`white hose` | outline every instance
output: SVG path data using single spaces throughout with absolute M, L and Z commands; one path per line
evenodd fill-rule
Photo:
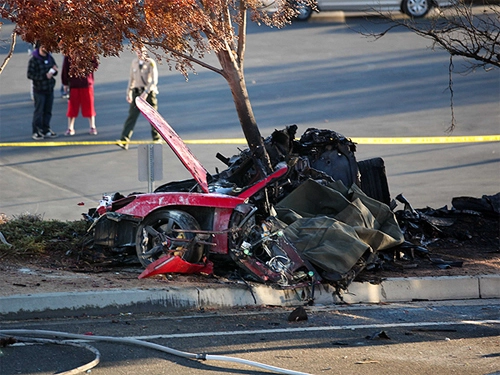
M 75 375 L 80 373 L 85 372 L 95 367 L 100 361 L 100 352 L 95 348 L 85 343 L 78 343 L 69 341 L 48 339 L 35 338 L 29 337 L 25 337 L 23 338 L 17 338 L 17 341 L 27 343 L 55 344 L 60 345 L 67 345 L 74 346 L 80 348 L 84 348 L 94 353 L 96 357 L 95 359 L 88 363 L 68 371 L 62 372 L 57 373 L 57 375 Z
M 115 342 L 125 344 L 129 344 L 142 346 L 182 357 L 190 359 L 223 361 L 239 363 L 272 371 L 276 373 L 291 375 L 311 375 L 311 374 L 285 369 L 239 358 L 225 356 L 205 354 L 198 354 L 180 351 L 172 348 L 153 343 L 132 338 L 120 337 L 73 334 L 64 332 L 43 330 L 34 330 L 17 329 L 13 330 L 0 330 L 0 334 L 9 335 L 31 335 L 49 337 L 59 337 L 89 341 L 100 341 Z

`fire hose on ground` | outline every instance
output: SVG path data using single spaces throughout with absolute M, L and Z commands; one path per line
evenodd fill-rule
M 100 360 L 100 354 L 97 349 L 87 344 L 81 343 L 77 343 L 67 339 L 83 341 L 102 341 L 141 346 L 167 353 L 173 355 L 189 359 L 198 360 L 210 360 L 231 362 L 259 368 L 274 372 L 279 374 L 298 375 L 309 375 L 311 374 L 281 368 L 257 362 L 234 357 L 201 353 L 191 353 L 178 350 L 165 346 L 133 338 L 74 334 L 64 332 L 43 330 L 34 330 L 16 329 L 14 330 L 0 330 L 0 336 L 14 336 L 15 340 L 25 342 L 43 343 L 64 344 L 82 347 L 93 352 L 97 356 L 94 360 L 84 365 L 69 371 L 58 374 L 61 375 L 72 375 L 87 371 L 97 365 Z M 46 337 L 63 338 L 67 340 L 57 340 L 43 339 L 38 337 Z

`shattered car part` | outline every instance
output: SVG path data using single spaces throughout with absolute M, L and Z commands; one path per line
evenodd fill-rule
M 349 256 L 354 260 L 349 267 L 333 276 L 334 271 L 312 258 L 301 255 L 296 246 L 300 239 L 289 240 L 294 236 L 286 233 L 289 226 L 279 219 L 275 207 L 293 192 L 309 181 L 322 185 L 339 183 L 357 188 L 357 197 L 364 194 L 359 186 L 380 185 L 371 190 L 375 195 L 385 191 L 386 196 L 374 197 L 371 201 L 390 209 L 378 200 L 389 200 L 384 168 L 380 168 L 363 185 L 363 176 L 354 155 L 356 146 L 351 140 L 331 130 L 308 129 L 298 142 L 295 138 L 297 126 L 293 125 L 280 131 L 276 130 L 264 143 L 275 172 L 263 177 L 257 161 L 248 148 L 232 158 L 216 155 L 228 168 L 211 176 L 166 121 L 140 97 L 135 101 L 139 109 L 161 135 L 192 175 L 194 179 L 170 182 L 160 186 L 152 193 L 143 193 L 104 195 L 98 207 L 87 215 L 92 222 L 95 246 L 106 246 L 116 249 L 135 248 L 139 260 L 146 269 L 140 277 L 147 277 L 162 273 L 211 273 L 215 262 L 231 262 L 247 273 L 247 277 L 257 281 L 289 287 L 320 282 L 323 274 L 328 280 L 344 287 L 369 263 L 378 246 L 366 245 L 361 253 Z M 381 159 L 374 163 L 383 166 Z M 354 249 L 345 249 L 346 254 Z M 360 219 L 367 222 L 372 219 Z
M 238 265 L 252 274 L 258 277 L 261 282 L 272 282 L 284 287 L 296 284 L 307 279 L 313 278 L 319 280 L 315 270 L 309 263 L 305 261 L 298 255 L 297 251 L 293 246 L 285 237 L 283 232 L 285 225 L 275 218 L 271 217 L 259 225 L 256 223 L 254 217 L 250 220 L 245 220 L 245 226 L 242 225 L 243 221 L 238 225 L 242 230 L 231 242 L 233 246 L 230 247 L 230 256 Z M 233 220 L 232 225 L 236 224 Z
M 213 273 L 213 263 L 209 261 L 204 262 L 200 264 L 187 262 L 177 255 L 172 257 L 162 257 L 151 263 L 138 277 L 140 279 L 157 275 L 171 273 L 177 273 L 194 274 L 196 273 L 209 275 Z
M 449 254 L 444 258 L 432 252 L 439 252 L 439 248 L 462 248 L 467 248 L 469 242 L 478 243 L 486 247 L 500 248 L 498 244 L 499 240 L 498 236 L 483 237 L 482 233 L 492 226 L 498 226 L 499 215 L 495 211 L 500 209 L 500 193 L 490 196 L 485 195 L 480 198 L 464 197 L 457 197 L 452 199 L 453 208 L 449 209 L 445 206 L 438 209 L 428 207 L 424 209 L 414 209 L 405 197 L 400 194 L 395 199 L 404 204 L 404 209 L 395 211 L 396 217 L 405 238 L 403 243 L 387 251 L 380 251 L 378 255 L 379 259 L 377 265 L 378 269 L 390 269 L 392 265 L 396 265 L 400 268 L 412 268 L 423 262 L 444 270 L 456 267 L 463 267 L 464 263 L 460 256 L 455 257 Z M 433 251 L 428 248 L 432 247 Z
M 452 205 L 456 210 L 460 210 L 475 211 L 489 215 L 500 215 L 500 193 L 498 193 L 494 195 L 484 195 L 480 198 L 468 197 L 456 197 L 452 199 Z

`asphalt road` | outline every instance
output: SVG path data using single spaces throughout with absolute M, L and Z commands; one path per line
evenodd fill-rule
M 249 24 L 245 71 L 250 98 L 263 137 L 292 123 L 299 126 L 299 136 L 309 127 L 332 129 L 349 137 L 383 137 L 446 136 L 451 120 L 448 67 L 450 58 L 442 51 L 430 49 L 431 43 L 404 30 L 395 30 L 377 42 L 360 34 L 361 30 L 380 31 L 387 27 L 378 17 L 351 17 L 344 20 L 321 18 L 305 23 L 296 23 L 281 30 Z M 32 105 L 26 73 L 28 58 L 28 45 L 19 40 L 14 56 L 0 77 L 0 212 L 11 216 L 27 212 L 39 214 L 48 219 L 78 220 L 82 212 L 96 206 L 103 193 L 119 191 L 124 194 L 147 190 L 147 183 L 138 181 L 137 145 L 132 146 L 127 153 L 114 145 L 75 145 L 59 147 L 26 147 L 34 142 L 31 138 Z M 384 158 L 392 196 L 403 193 L 416 208 L 449 206 L 454 196 L 479 196 L 498 193 L 500 184 L 500 147 L 497 143 L 476 143 L 405 145 L 358 145 L 357 160 L 379 156 Z M 187 80 L 164 63 L 160 67 L 159 111 L 185 140 L 243 138 L 227 83 L 217 74 L 201 69 Z M 454 106 L 457 128 L 452 135 L 463 136 L 499 134 L 500 114 L 500 71 L 477 70 L 465 75 L 459 74 L 466 69 L 460 59 L 455 59 L 453 76 Z M 95 77 L 98 137 L 88 136 L 87 121 L 80 117 L 76 120 L 76 134 L 70 141 L 113 141 L 118 138 L 128 109 L 124 96 L 132 53 L 125 51 L 121 57 L 103 59 Z M 225 166 L 214 157 L 218 151 L 229 157 L 246 145 L 201 145 L 189 146 L 210 173 Z M 164 182 L 191 177 L 165 144 L 163 150 Z M 62 135 L 66 128 L 66 100 L 57 98 L 54 105 L 52 127 L 60 136 L 58 142 L 69 141 Z M 150 140 L 149 126 L 142 118 L 137 125 L 133 140 Z M 0 40 L 7 39 L 13 25 L 2 25 Z M 11 142 L 27 142 L 26 146 L 10 147 Z M 1 49 L 0 60 L 4 58 L 7 50 Z M 55 60 L 62 65 L 62 57 L 58 55 Z
M 307 308 L 308 320 L 288 322 L 291 311 L 272 307 L 256 309 L 235 309 L 224 311 L 197 311 L 180 314 L 128 314 L 126 310 L 120 315 L 99 317 L 85 316 L 70 319 L 19 321 L 3 321 L 0 330 L 46 330 L 77 334 L 138 339 L 170 348 L 166 352 L 120 342 L 89 342 L 101 355 L 100 363 L 90 371 L 94 375 L 163 374 L 264 374 L 277 373 L 240 363 L 227 361 L 227 357 L 237 358 L 290 370 L 313 374 L 366 374 L 379 375 L 406 374 L 411 375 L 440 374 L 471 375 L 500 374 L 500 320 L 498 299 L 466 302 L 454 301 L 435 303 L 428 302 L 371 306 L 364 305 L 327 308 L 319 306 Z M 26 374 L 46 375 L 70 370 L 94 360 L 95 354 L 87 349 L 61 345 L 17 345 L 0 349 L 0 371 L 3 375 Z M 172 354 L 172 349 L 190 353 L 204 353 L 210 356 L 224 356 L 220 362 L 211 357 L 206 361 L 199 361 Z M 50 338 L 30 331 L 26 337 Z

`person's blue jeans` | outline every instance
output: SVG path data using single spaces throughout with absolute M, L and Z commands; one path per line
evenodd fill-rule
M 50 131 L 50 122 L 52 115 L 52 109 L 53 105 L 54 97 L 53 91 L 46 93 L 39 93 L 35 92 L 33 93 L 34 99 L 34 110 L 32 124 L 32 133 L 38 133 L 45 134 Z

